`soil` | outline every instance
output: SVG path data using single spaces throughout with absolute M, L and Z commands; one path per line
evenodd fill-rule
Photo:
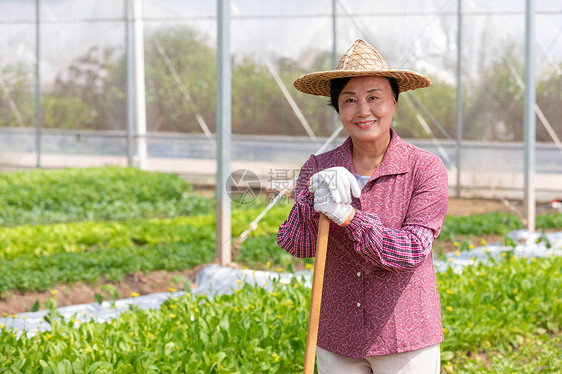
M 103 283 L 93 285 L 81 283 L 58 285 L 45 292 L 22 292 L 15 290 L 4 299 L 0 299 L 0 318 L 5 313 L 10 315 L 29 311 L 37 300 L 42 307 L 45 301 L 51 297 L 51 290 L 57 290 L 56 300 L 59 307 L 64 306 L 90 303 L 95 302 L 94 294 L 104 295 L 104 300 L 111 300 L 108 294 L 100 289 Z M 125 277 L 122 281 L 111 284 L 122 298 L 129 297 L 133 291 L 141 295 L 160 292 L 167 292 L 170 288 L 183 289 L 183 283 L 189 279 L 192 288 L 196 286 L 194 282 L 196 274 L 205 265 L 201 265 L 196 268 L 184 271 L 169 272 L 161 271 L 156 271 L 149 274 L 137 274 Z M 496 200 L 472 199 L 459 199 L 451 198 L 449 202 L 448 213 L 454 216 L 464 216 L 472 214 L 482 214 L 497 211 L 506 213 L 510 211 L 502 202 Z M 442 247 L 444 252 L 456 250 L 452 243 L 438 239 L 434 244 L 434 248 Z M 486 241 L 490 243 L 502 239 L 498 236 L 487 236 Z
M 56 299 L 58 307 L 72 305 L 83 304 L 87 304 L 95 302 L 95 295 L 98 294 L 102 295 L 104 300 L 112 300 L 111 295 L 101 289 L 103 283 L 93 285 L 81 282 L 71 284 L 64 284 L 55 286 L 44 292 L 22 292 L 18 290 L 14 290 L 6 299 L 0 300 L 0 317 L 4 316 L 4 313 L 11 315 L 30 311 L 34 303 L 39 302 L 42 310 L 45 301 L 51 298 L 51 290 L 57 290 Z M 123 281 L 107 283 L 112 285 L 121 299 L 129 297 L 134 291 L 140 295 L 162 292 L 168 292 L 170 288 L 175 288 L 179 290 L 183 290 L 185 281 L 189 280 L 192 287 L 196 287 L 194 281 L 196 273 L 200 268 L 188 270 L 172 272 L 160 271 L 156 271 L 149 274 L 144 274 L 138 273 L 124 277 Z M 181 277 L 179 282 L 175 281 L 174 277 Z
M 509 207 L 499 200 L 485 199 L 450 198 L 449 199 L 447 214 L 454 216 L 466 216 L 474 214 L 482 214 L 494 212 L 508 213 L 511 211 Z M 520 201 L 508 201 L 516 210 L 522 210 Z

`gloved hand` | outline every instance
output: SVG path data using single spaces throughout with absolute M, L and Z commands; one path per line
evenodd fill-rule
M 316 190 L 314 194 L 314 208 L 316 212 L 323 213 L 331 220 L 341 226 L 342 226 L 355 211 L 353 207 L 349 204 L 343 203 L 337 203 L 333 200 L 331 191 L 327 186 L 322 186 Z
M 340 167 L 332 167 L 316 173 L 310 178 L 309 187 L 310 192 L 315 193 L 320 187 L 326 187 L 330 193 L 334 203 L 341 203 L 350 204 L 352 200 L 351 193 L 356 197 L 359 198 L 361 194 L 361 190 L 358 184 L 356 177 L 349 172 L 346 168 Z

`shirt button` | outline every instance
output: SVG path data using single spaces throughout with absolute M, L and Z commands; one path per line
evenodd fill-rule
M 357 277 L 360 277 L 361 276 L 361 272 L 357 272 Z
M 361 305 L 361 303 L 357 303 L 357 307 L 360 307 Z

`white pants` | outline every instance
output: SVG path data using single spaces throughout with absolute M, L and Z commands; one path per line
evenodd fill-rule
M 362 359 L 357 359 L 351 358 L 327 351 L 317 346 L 317 366 L 319 374 L 382 374 L 439 374 L 440 370 L 440 346 L 438 344 L 429 347 L 414 351 L 387 355 L 365 357 Z

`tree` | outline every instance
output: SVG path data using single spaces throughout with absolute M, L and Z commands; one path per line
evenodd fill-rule
M 548 71 L 542 71 L 539 75 L 536 91 L 536 102 L 543 112 L 553 129 L 559 139 L 562 139 L 562 89 L 562 64 L 559 64 L 555 69 Z M 538 117 L 536 126 L 537 132 L 537 141 L 552 142 L 552 138 L 543 125 L 539 121 Z
M 145 63 L 147 114 L 147 130 L 152 131 L 202 133 L 198 118 L 202 118 L 211 132 L 215 132 L 216 90 L 216 52 L 213 41 L 201 32 L 186 26 L 172 26 L 145 32 Z M 77 129 L 126 130 L 127 80 L 125 51 L 121 47 L 102 48 L 95 46 L 73 61 L 69 67 L 59 73 L 51 91 L 42 92 L 42 109 L 43 127 Z M 514 77 L 513 71 L 522 76 L 521 54 L 513 41 L 502 47 L 494 48 L 498 52 L 494 60 L 484 68 L 478 79 L 463 83 L 464 139 L 491 140 L 522 140 L 524 92 Z M 237 55 L 233 58 L 232 73 L 232 129 L 234 134 L 306 136 L 306 132 L 275 81 L 265 63 L 252 56 Z M 299 61 L 281 57 L 272 57 L 271 62 L 317 136 L 329 136 L 332 132 L 333 110 L 328 107 L 329 99 L 301 93 L 293 89 L 292 83 L 296 78 L 310 71 L 331 70 L 332 54 L 314 49 L 302 53 L 312 57 L 306 66 Z M 0 126 L 33 126 L 35 121 L 33 93 L 33 67 L 22 64 L 4 66 L 0 73 L 6 87 L 0 86 Z M 455 136 L 456 88 L 435 78 L 431 87 L 412 92 L 450 137 Z M 537 102 L 560 138 L 562 130 L 561 118 L 562 82 L 562 65 L 557 69 L 541 72 L 537 87 Z M 415 113 L 405 101 L 404 93 L 399 101 L 393 124 L 401 136 L 408 138 L 425 138 L 430 137 L 419 124 Z M 537 124 L 537 140 L 550 141 L 550 136 L 541 124 Z M 418 107 L 417 109 L 432 127 L 434 137 L 444 137 L 432 124 L 432 119 Z
M 246 56 L 233 66 L 233 129 L 235 133 L 256 134 L 285 135 L 307 136 L 306 132 L 268 68 Z M 305 73 L 304 69 L 298 65 L 295 61 L 284 58 L 277 58 L 272 64 L 289 92 L 297 104 L 316 136 L 330 136 L 332 129 L 332 116 L 331 111 L 325 104 L 329 101 L 325 98 L 302 94 L 293 89 L 292 81 Z M 314 62 L 316 64 L 321 63 L 322 59 Z
M 524 93 L 513 76 L 512 71 L 522 76 L 522 65 L 517 56 L 516 49 L 514 43 L 508 43 L 503 49 L 497 48 L 500 52 L 490 66 L 484 70 L 477 81 L 469 82 L 466 86 L 466 95 L 467 103 L 464 109 L 464 139 L 521 141 L 523 128 L 523 109 Z
M 444 82 L 435 79 L 430 87 L 419 90 L 404 93 L 403 95 L 415 95 L 432 117 L 447 133 L 450 137 L 454 138 L 455 134 L 456 118 L 456 88 Z M 423 128 L 416 117 L 416 113 L 420 113 L 425 120 L 430 126 L 435 137 L 440 138 L 444 137 L 434 124 L 432 120 L 419 105 L 415 105 L 416 111 L 412 110 L 406 101 L 406 99 L 399 96 L 399 101 L 394 119 L 394 127 L 402 138 L 429 138 L 430 136 Z
M 197 114 L 201 115 L 211 132 L 215 132 L 216 83 L 216 52 L 210 45 L 209 39 L 199 32 L 186 26 L 175 26 L 157 30 L 146 35 L 145 42 L 145 61 L 147 108 L 147 126 L 150 131 L 165 131 L 201 133 L 201 128 L 196 119 Z
M 0 72 L 0 126 L 11 127 L 33 127 L 35 120 L 34 94 L 33 83 L 33 66 L 25 64 L 21 63 L 12 64 L 4 66 Z
M 115 47 L 101 48 L 95 45 L 83 55 L 73 61 L 69 68 L 60 72 L 57 76 L 52 91 L 41 93 L 45 98 L 43 108 L 43 126 L 47 128 L 92 129 L 124 129 L 125 107 L 123 100 L 116 100 L 115 96 L 124 98 L 125 85 L 117 80 L 119 86 L 115 87 L 115 68 L 119 69 L 116 61 L 122 53 L 120 49 Z M 119 75 L 126 75 L 123 68 Z

